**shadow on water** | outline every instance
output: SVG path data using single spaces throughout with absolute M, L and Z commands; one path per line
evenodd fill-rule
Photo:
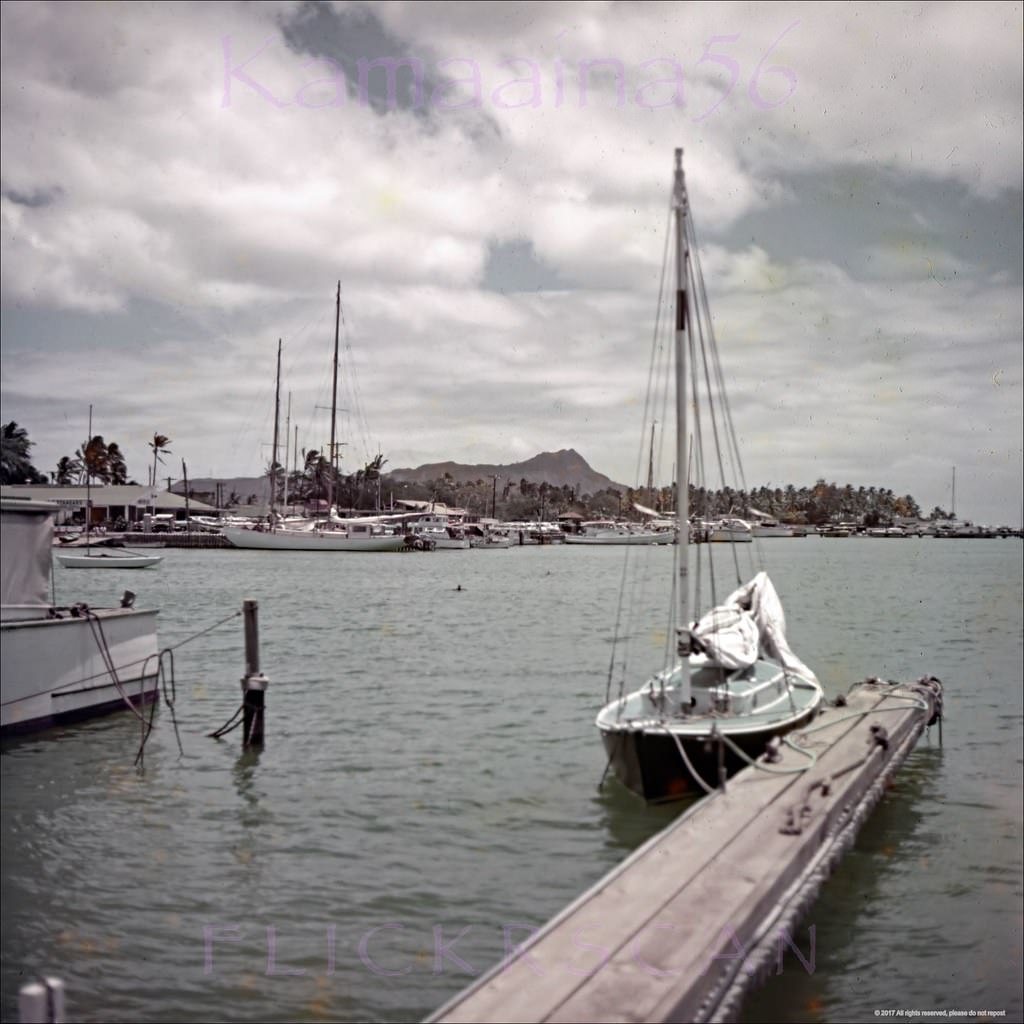
M 907 957 L 907 940 L 914 921 L 889 921 L 895 906 L 886 894 L 888 888 L 910 889 L 928 868 L 930 857 L 940 852 L 942 836 L 927 827 L 941 794 L 939 781 L 944 752 L 939 747 L 922 747 L 911 754 L 894 778 L 808 911 L 779 945 L 771 976 L 761 988 L 753 989 L 746 999 L 738 1020 L 743 1024 L 825 1021 L 834 1019 L 834 1005 L 863 1000 L 865 1021 L 874 1019 L 873 1010 L 894 1006 L 939 1006 L 938 1000 L 908 993 L 889 972 L 895 956 Z M 866 946 L 874 950 L 872 962 L 857 961 L 849 952 Z M 921 953 L 926 958 L 940 953 L 933 940 Z M 805 967 L 785 941 L 789 939 L 809 963 Z M 876 996 L 871 995 L 872 984 L 882 984 Z
M 623 851 L 623 857 L 631 853 L 669 825 L 696 803 L 699 797 L 662 804 L 647 804 L 623 786 L 616 778 L 609 776 L 601 789 L 594 797 L 594 803 L 598 813 L 597 827 L 606 831 L 606 847 Z
M 232 776 L 236 791 L 241 800 L 239 820 L 242 825 L 248 827 L 256 827 L 266 822 L 266 814 L 260 803 L 260 793 L 257 787 L 257 773 L 262 752 L 261 748 L 246 748 L 236 759 L 232 768 Z

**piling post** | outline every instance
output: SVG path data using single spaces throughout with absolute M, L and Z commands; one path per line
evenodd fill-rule
M 724 793 L 727 785 L 727 773 L 725 763 L 725 748 L 724 741 L 718 732 L 717 727 L 713 725 L 712 730 L 712 734 L 717 743 L 718 777 L 718 786 Z
M 246 600 L 243 604 L 243 609 L 245 644 L 245 674 L 241 681 L 243 696 L 243 748 L 262 746 L 264 741 L 264 696 L 269 681 L 260 671 L 258 621 L 258 601 Z
M 63 982 L 58 978 L 46 977 L 40 982 L 29 983 L 20 988 L 18 1001 L 20 1024 L 65 1024 L 65 995 Z

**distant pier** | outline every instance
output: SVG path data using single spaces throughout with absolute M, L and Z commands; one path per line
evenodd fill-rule
M 120 535 L 125 544 L 130 547 L 134 546 L 155 545 L 170 548 L 230 548 L 231 544 L 222 534 L 199 532 L 188 533 L 182 532 L 156 532 L 146 533 L 132 532 Z
M 430 1020 L 447 1022 L 548 1021 L 621 1021 L 638 1022 L 734 1020 L 744 996 L 766 973 L 775 973 L 784 955 L 793 970 L 814 969 L 814 929 L 799 927 L 804 914 L 925 727 L 940 719 L 942 688 L 936 679 L 898 685 L 874 680 L 860 684 L 791 740 L 802 750 L 784 743 L 777 762 L 746 769 L 727 781 L 727 787 L 701 800 L 578 899 L 527 942 L 510 946 L 503 962 L 441 1008 Z

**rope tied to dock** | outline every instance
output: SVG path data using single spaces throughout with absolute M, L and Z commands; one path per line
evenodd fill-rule
M 835 781 L 865 764 L 880 750 L 884 756 L 890 751 L 890 738 L 887 728 L 876 722 L 869 725 L 868 751 L 860 758 L 810 785 L 802 803 L 795 804 L 789 809 L 786 820 L 780 830 L 782 834 L 799 835 L 812 812 L 809 801 L 815 790 L 820 790 L 822 796 L 828 796 Z M 865 685 L 894 688 L 905 686 L 915 692 L 915 696 L 891 692 L 886 694 L 887 698 L 906 702 L 924 711 L 929 717 L 926 721 L 926 727 L 937 721 L 941 722 L 941 702 L 942 692 L 941 681 L 932 676 L 922 678 L 913 683 L 903 683 L 875 678 L 865 680 Z M 850 718 L 866 718 L 868 715 L 905 710 L 906 704 L 893 707 L 877 707 L 840 716 L 806 731 L 810 732 L 831 726 Z M 836 707 L 848 706 L 844 696 L 836 699 Z
M 770 774 L 801 774 L 813 768 L 817 762 L 817 754 L 803 747 L 790 734 L 781 738 L 781 742 L 809 760 L 806 764 L 792 767 L 772 767 L 780 759 L 781 753 L 777 742 L 770 743 L 760 758 L 754 759 L 716 727 L 708 737 L 709 741 L 718 742 L 720 754 L 727 747 L 748 766 Z M 941 681 L 932 675 L 910 683 L 872 679 L 864 681 L 869 685 L 889 687 L 890 691 L 898 687 L 908 687 L 915 695 L 890 692 L 886 694 L 886 698 L 907 702 L 929 714 L 928 727 L 938 720 L 941 734 Z M 820 788 L 823 796 L 828 794 L 834 781 L 861 766 L 878 750 L 887 751 L 889 746 L 888 732 L 882 725 L 875 723 L 870 726 L 869 751 L 862 758 L 830 774 L 828 778 L 814 783 L 809 787 L 803 803 L 792 807 L 786 825 L 782 830 L 785 834 L 799 834 L 803 827 L 797 825 L 796 810 L 804 817 L 811 813 L 807 802 L 815 790 Z M 897 707 L 875 708 L 852 712 L 800 730 L 797 735 L 805 736 L 852 718 L 863 718 L 869 715 L 904 710 L 905 704 Z M 697 772 L 678 737 L 669 727 L 663 726 L 664 731 L 672 737 L 686 769 L 708 796 L 715 791 Z M 840 696 L 835 703 L 837 707 L 847 706 L 846 697 Z
M 71 618 L 82 618 L 88 622 L 103 664 L 104 674 L 109 676 L 126 708 L 139 720 L 141 731 L 140 744 L 133 763 L 144 775 L 144 757 L 146 744 L 156 725 L 155 716 L 157 700 L 151 702 L 148 716 L 137 708 L 126 690 L 106 637 L 101 616 L 84 602 L 79 602 L 65 609 L 50 608 L 50 617 L 59 618 L 62 610 L 67 611 Z M 236 611 L 180 641 L 142 659 L 120 666 L 121 671 L 139 665 L 140 698 L 145 695 L 145 682 L 151 661 L 156 660 L 155 674 L 158 689 L 169 709 L 180 756 L 184 755 L 179 726 L 175 713 L 176 693 L 176 678 L 174 664 L 174 651 L 210 632 L 241 615 L 242 611 Z M 87 683 L 96 676 L 79 679 L 74 682 Z

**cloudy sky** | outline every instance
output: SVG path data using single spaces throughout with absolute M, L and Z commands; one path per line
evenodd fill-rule
M 327 442 L 335 284 L 340 280 L 344 313 L 340 432 L 348 472 L 381 450 L 392 468 L 443 460 L 504 463 L 571 446 L 612 479 L 634 483 L 674 146 L 684 146 L 690 195 L 707 258 L 711 301 L 750 484 L 811 485 L 818 479 L 911 492 L 923 507 L 949 506 L 952 467 L 957 466 L 957 512 L 967 518 L 1020 525 L 1022 474 L 1022 5 L 513 3 L 5 4 L 2 9 L 2 416 L 28 428 L 38 469 L 50 470 L 85 439 L 90 403 L 96 432 L 122 445 L 131 475 L 145 482 L 149 439 L 158 431 L 174 439 L 164 474 L 257 475 L 270 457 L 276 339 L 284 339 L 284 385 L 303 449 Z

